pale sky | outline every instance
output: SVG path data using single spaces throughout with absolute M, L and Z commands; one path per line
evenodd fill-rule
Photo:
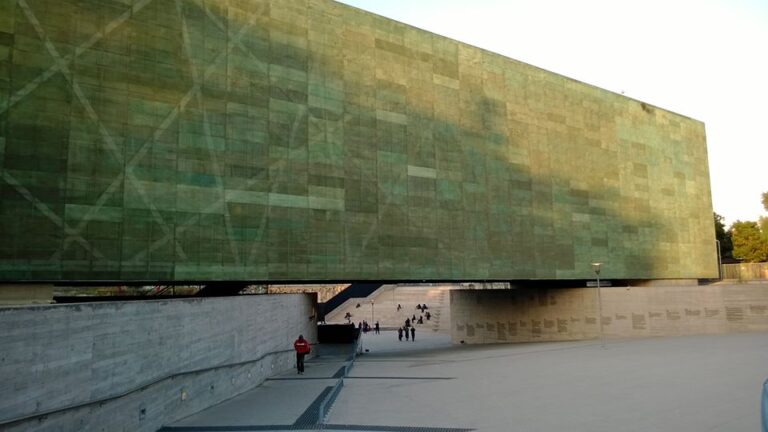
M 768 191 L 768 0 L 470 0 L 340 0 L 345 3 L 591 84 L 700 120 L 706 123 L 714 211 L 724 216 L 728 225 L 736 220 L 756 220 L 766 214 L 761 205 L 761 193 Z

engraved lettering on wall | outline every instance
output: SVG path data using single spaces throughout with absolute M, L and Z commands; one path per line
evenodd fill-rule
M 645 330 L 646 328 L 646 319 L 644 314 L 638 314 L 632 313 L 632 326 L 634 330 Z
M 744 311 L 742 307 L 726 307 L 726 319 L 730 322 L 743 321 L 744 317 Z

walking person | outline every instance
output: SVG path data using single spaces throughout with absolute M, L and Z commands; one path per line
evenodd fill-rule
M 294 348 L 296 352 L 296 366 L 299 374 L 304 374 L 304 359 L 307 354 L 311 352 L 310 344 L 303 337 L 303 335 L 299 335 L 298 339 L 294 343 Z
M 409 328 L 407 327 L 405 329 L 404 327 L 405 338 L 407 342 L 409 339 Z
M 397 329 L 399 341 L 402 341 L 403 337 L 403 328 L 401 327 Z
M 411 327 L 410 329 L 411 337 L 411 341 L 414 342 L 415 342 L 415 327 Z
M 375 334 L 380 334 L 380 326 L 378 321 L 376 321 L 374 329 L 375 329 Z

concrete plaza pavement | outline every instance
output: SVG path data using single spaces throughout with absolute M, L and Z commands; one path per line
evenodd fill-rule
M 297 420 L 330 382 L 331 372 L 342 363 L 325 362 L 310 363 L 303 380 L 273 380 L 248 393 L 175 424 L 168 431 L 292 430 L 421 431 L 614 431 L 757 431 L 760 427 L 760 400 L 762 385 L 768 375 L 768 333 L 756 333 L 608 341 L 604 350 L 597 341 L 496 345 L 452 346 L 447 335 L 429 332 L 417 333 L 416 342 L 397 341 L 395 332 L 384 332 L 380 335 L 367 334 L 362 340 L 363 348 L 369 351 L 357 359 L 323 426 L 296 426 Z
M 267 379 L 263 384 L 254 389 L 222 403 L 181 420 L 160 430 L 164 431 L 263 430 L 287 430 L 310 427 L 318 422 L 316 416 L 318 401 L 326 396 L 328 388 L 334 386 L 343 374 L 345 364 L 351 360 L 354 347 L 350 345 L 323 345 L 312 348 L 316 356 L 305 362 L 305 373 L 299 376 L 295 369 Z

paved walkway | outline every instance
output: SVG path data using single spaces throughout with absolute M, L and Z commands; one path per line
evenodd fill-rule
M 757 431 L 760 427 L 760 397 L 763 383 L 768 376 L 768 333 L 610 341 L 604 350 L 594 341 L 484 346 L 452 346 L 446 334 L 418 333 L 416 342 L 399 342 L 392 331 L 377 336 L 369 334 L 363 340 L 363 348 L 370 351 L 358 357 L 323 426 L 311 424 L 319 400 L 326 395 L 343 365 L 344 356 L 324 357 L 308 363 L 307 373 L 299 379 L 291 373 L 275 378 L 250 392 L 165 428 L 170 432 L 197 431 L 304 430 L 349 431 L 527 431 L 638 431 L 730 431 Z
M 319 407 L 344 374 L 346 365 L 351 361 L 354 347 L 350 345 L 323 345 L 313 348 L 319 354 L 305 363 L 305 374 L 299 375 L 293 370 L 268 379 L 260 386 L 239 396 L 184 419 L 160 431 L 251 431 L 294 430 L 298 429 L 311 430 L 321 421 L 318 417 Z

